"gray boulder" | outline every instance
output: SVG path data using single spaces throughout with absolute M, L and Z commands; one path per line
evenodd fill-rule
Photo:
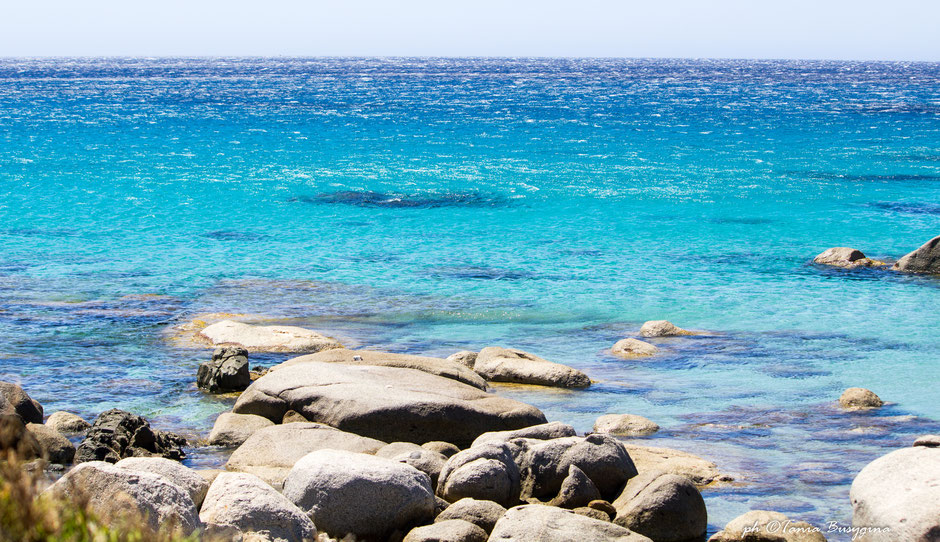
M 576 465 L 572 464 L 569 468 L 568 476 L 563 481 L 561 487 L 557 495 L 549 504 L 559 507 L 573 509 L 586 506 L 593 501 L 597 500 L 601 500 L 601 495 L 596 486 L 586 474 L 580 469 Z
M 136 472 L 146 472 L 162 476 L 186 491 L 190 496 L 197 508 L 202 504 L 209 487 L 209 482 L 194 470 L 184 466 L 179 462 L 159 457 L 136 457 L 123 459 L 115 464 L 116 467 Z
M 257 431 L 232 453 L 226 465 L 227 470 L 252 473 L 275 487 L 280 487 L 289 472 L 298 460 L 312 452 L 324 449 L 331 449 L 373 454 L 386 444 L 383 442 L 343 431 L 321 424 L 307 422 L 275 425 Z
M 227 412 L 219 415 L 208 437 L 208 444 L 219 446 L 238 446 L 245 442 L 256 431 L 275 425 L 272 421 L 264 417 L 247 414 L 238 414 Z
M 284 353 L 303 352 L 314 352 L 343 347 L 338 341 L 314 331 L 294 326 L 259 326 L 228 320 L 224 320 L 208 326 L 196 333 L 195 338 L 213 346 L 232 346 L 241 347 L 250 352 L 280 352 Z
M 894 451 L 871 462 L 861 470 L 852 483 L 850 497 L 853 507 L 853 527 L 879 527 L 887 530 L 862 532 L 857 539 L 862 542 L 917 541 L 934 541 L 940 539 L 940 459 L 940 448 L 919 446 Z
M 419 443 L 438 440 L 465 446 L 483 432 L 515 429 L 545 422 L 544 415 L 536 408 L 510 399 L 490 394 L 452 379 L 432 375 L 422 371 L 392 367 L 347 365 L 335 363 L 307 362 L 270 372 L 256 381 L 243 393 L 234 406 L 234 413 L 260 415 L 279 422 L 288 410 L 300 412 L 309 420 L 324 423 L 342 430 L 389 442 L 403 441 Z
M 463 350 L 450 355 L 445 359 L 459 363 L 473 370 L 478 353 L 471 351 Z
M 519 438 L 541 440 L 547 440 L 566 437 L 572 437 L 577 435 L 575 429 L 570 425 L 560 422 L 549 422 L 515 430 L 507 431 L 500 431 L 488 432 L 481 435 L 474 440 L 471 446 L 476 446 L 488 442 L 507 442 Z
M 438 441 L 429 441 L 421 444 L 421 447 L 431 451 L 440 453 L 446 457 L 450 457 L 459 452 L 461 450 L 456 446 L 448 442 Z
M 463 364 L 449 359 L 365 350 L 354 350 L 339 348 L 302 356 L 294 358 L 272 368 L 272 370 L 288 367 L 309 362 L 338 363 L 349 365 L 360 365 L 393 367 L 419 370 L 431 374 L 459 381 L 482 390 L 487 388 L 486 381 L 470 368 Z
M 819 529 L 805 522 L 790 520 L 786 515 L 776 512 L 757 510 L 752 510 L 736 518 L 727 524 L 724 529 L 709 538 L 707 542 L 826 542 L 826 538 Z
M 453 503 L 440 513 L 435 520 L 436 522 L 457 519 L 467 521 L 478 526 L 488 533 L 492 531 L 496 523 L 506 513 L 506 508 L 495 502 L 487 500 L 481 500 L 470 498 L 463 498 Z
M 518 502 L 520 493 L 520 473 L 509 447 L 504 443 L 485 443 L 460 452 L 449 458 L 440 475 L 437 490 L 438 495 L 452 503 L 464 498 L 470 498 L 493 501 L 505 506 L 512 506 Z
M 297 462 L 286 478 L 283 494 L 308 514 L 318 529 L 336 538 L 351 534 L 360 539 L 383 540 L 396 531 L 407 532 L 410 528 L 432 521 L 435 510 L 435 498 L 427 475 L 407 465 L 386 459 L 357 453 L 325 449 L 308 454 Z
M 604 433 L 619 436 L 647 436 L 656 433 L 660 428 L 657 424 L 646 418 L 638 415 L 628 414 L 608 414 L 600 417 L 596 420 L 593 426 L 594 433 Z
M 63 411 L 58 411 L 51 414 L 44 424 L 59 433 L 70 434 L 82 433 L 92 426 L 91 424 L 75 414 Z
M 615 343 L 611 350 L 611 353 L 622 358 L 633 358 L 650 356 L 656 354 L 659 350 L 656 346 L 640 340 L 632 338 L 626 338 Z
M 658 337 L 675 336 L 694 335 L 695 333 L 678 327 L 666 320 L 659 320 L 655 321 L 648 321 L 643 324 L 640 331 L 640 335 L 647 338 Z
M 531 504 L 513 507 L 498 521 L 489 538 L 490 542 L 574 542 L 597 541 L 642 542 L 653 542 L 648 538 L 612 523 L 580 515 L 572 511 L 544 505 Z
M 612 504 L 618 510 L 614 523 L 646 536 L 658 542 L 679 542 L 701 537 L 705 532 L 707 525 L 707 515 L 704 500 L 696 487 L 687 477 L 653 471 L 641 474 L 631 479 L 624 488 L 621 494 Z
M 36 439 L 39 443 L 44 457 L 51 463 L 64 465 L 71 464 L 74 458 L 76 451 L 75 446 L 65 437 L 60 433 L 45 425 L 40 424 L 28 423 L 26 428 Z
M 242 391 L 250 385 L 251 379 L 249 369 L 248 352 L 242 347 L 222 347 L 215 350 L 210 361 L 201 364 L 198 369 L 197 376 L 197 386 L 210 392 L 215 393 Z
M 153 473 L 126 470 L 106 462 L 92 461 L 77 465 L 43 493 L 58 498 L 76 500 L 85 504 L 89 510 L 105 523 L 112 523 L 122 521 L 144 521 L 151 530 L 175 530 L 187 535 L 201 526 L 195 505 L 187 492 L 164 477 Z
M 940 236 L 937 236 L 924 244 L 916 250 L 904 256 L 894 265 L 894 269 L 901 271 L 919 273 L 940 274 Z
M 434 452 L 412 443 L 403 443 L 399 442 L 386 445 L 375 453 L 376 457 L 381 457 L 407 464 L 428 475 L 432 482 L 432 487 L 436 487 L 441 472 L 448 458 L 438 452 Z
M 584 438 L 578 437 L 570 437 L 541 441 L 531 441 L 525 442 L 524 449 L 516 454 L 516 460 L 522 474 L 522 498 L 533 497 L 544 500 L 553 498 L 559 493 L 572 465 L 576 466 L 593 482 L 604 498 L 612 498 L 628 480 L 637 475 L 637 471 L 623 444 L 609 435 L 593 434 Z M 512 441 L 521 445 L 524 441 Z
M 34 400 L 18 385 L 8 382 L 0 381 L 0 415 L 16 415 L 20 416 L 24 423 L 30 423 L 43 424 L 43 408 L 38 402 Z
M 853 410 L 860 409 L 877 408 L 883 406 L 883 402 L 873 391 L 863 388 L 853 387 L 845 390 L 839 399 L 839 404 L 844 408 Z
M 208 526 L 230 527 L 242 533 L 255 533 L 269 539 L 291 542 L 305 542 L 313 539 L 318 535 L 314 524 L 304 511 L 259 478 L 247 473 L 220 473 L 209 489 L 200 512 L 200 520 Z
M 734 480 L 733 476 L 721 472 L 715 463 L 699 456 L 687 452 L 666 448 L 642 446 L 628 443 L 623 444 L 639 472 L 658 471 L 685 476 L 699 486 L 703 486 L 714 483 L 730 482 Z
M 861 266 L 865 266 L 871 262 L 861 251 L 846 247 L 835 247 L 826 250 L 815 257 L 813 262 L 817 264 L 846 268 L 852 268 Z
M 448 520 L 412 529 L 404 538 L 404 542 L 487 542 L 488 533 L 475 524 L 459 519 Z
M 141 417 L 118 409 L 111 409 L 100 414 L 86 434 L 85 438 L 76 450 L 75 459 L 76 464 L 87 461 L 104 461 L 115 463 L 124 457 L 139 457 L 156 456 L 179 460 L 186 456 L 181 447 L 187 443 L 185 439 L 172 433 L 153 430 L 148 421 Z
M 487 347 L 480 351 L 474 363 L 474 370 L 488 380 L 495 382 L 506 382 L 568 388 L 585 388 L 591 385 L 590 379 L 586 374 L 568 366 L 552 362 L 521 350 L 496 347 Z

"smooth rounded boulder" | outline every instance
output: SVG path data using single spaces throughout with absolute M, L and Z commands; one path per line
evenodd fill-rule
M 445 359 L 457 362 L 471 369 L 473 369 L 478 353 L 471 351 L 463 350 L 450 355 Z
M 64 465 L 71 464 L 74 458 L 76 450 L 75 446 L 65 437 L 60 433 L 45 425 L 30 423 L 25 427 L 36 439 L 39 443 L 44 457 L 51 463 Z
M 145 521 L 147 527 L 155 531 L 172 529 L 188 535 L 201 526 L 196 506 L 187 492 L 161 475 L 118 468 L 112 464 L 100 461 L 89 461 L 76 466 L 43 493 L 53 497 L 81 502 L 100 519 L 109 523 L 124 521 Z
M 940 274 L 940 235 L 927 242 L 916 250 L 904 256 L 894 265 L 894 269 L 901 271 L 915 273 Z
M 627 359 L 641 357 L 647 357 L 656 354 L 659 350 L 657 347 L 649 343 L 633 338 L 625 338 L 615 343 L 611 349 L 611 353 L 616 356 Z
M 415 444 L 398 442 L 389 444 L 376 451 L 375 456 L 390 459 L 407 464 L 423 472 L 429 476 L 432 482 L 432 487 L 436 486 L 441 472 L 448 459 L 443 454 L 429 450 Z
M 66 411 L 56 411 L 46 420 L 45 425 L 60 433 L 67 434 L 74 434 L 84 432 L 92 425 L 77 415 Z
M 294 326 L 264 326 L 247 324 L 230 320 L 224 320 L 208 326 L 196 333 L 195 337 L 212 346 L 232 346 L 244 348 L 248 353 L 263 352 L 295 353 L 314 352 L 336 348 L 342 348 L 342 344 L 331 338 L 314 331 Z
M 324 449 L 332 449 L 369 454 L 373 454 L 387 443 L 343 431 L 322 424 L 297 422 L 283 425 L 275 425 L 257 431 L 232 453 L 226 465 L 227 470 L 252 473 L 275 487 L 280 487 L 288 473 L 298 460 L 312 452 Z
M 617 511 L 614 523 L 646 536 L 658 542 L 681 542 L 701 537 L 705 532 L 707 525 L 707 514 L 704 501 L 699 491 L 689 479 L 681 476 L 653 471 L 641 474 L 631 479 L 626 485 L 620 495 L 612 504 Z
M 237 446 L 242 444 L 253 434 L 259 430 L 275 425 L 272 421 L 261 416 L 246 414 L 238 414 L 226 412 L 219 415 L 215 422 L 207 440 L 209 445 L 224 446 Z
M 590 386 L 591 382 L 589 377 L 581 371 L 562 364 L 552 362 L 524 351 L 516 349 L 496 347 L 486 347 L 479 352 L 474 363 L 473 369 L 489 381 L 525 384 L 567 388 L 585 388 Z
M 201 505 L 210 485 L 204 477 L 193 470 L 176 461 L 158 457 L 136 457 L 123 459 L 115 464 L 116 467 L 137 472 L 146 472 L 162 476 L 183 489 L 189 494 L 197 508 Z
M 476 446 L 488 442 L 508 442 L 517 438 L 540 440 L 547 440 L 566 437 L 572 437 L 578 435 L 573 426 L 560 422 L 549 422 L 515 430 L 488 432 L 481 435 L 474 440 L 471 446 Z
M 703 486 L 717 482 L 730 482 L 734 480 L 733 476 L 721 472 L 715 463 L 699 456 L 686 452 L 668 448 L 641 446 L 629 443 L 623 443 L 626 449 L 639 472 L 658 471 L 685 476 L 699 486 Z
M 315 362 L 308 362 L 269 372 L 257 380 L 240 396 L 233 409 L 235 413 L 261 415 L 273 421 L 280 421 L 288 410 L 297 411 L 309 420 L 323 423 L 342 430 L 387 442 L 413 442 L 419 444 L 430 441 L 446 441 L 464 447 L 484 432 L 516 429 L 546 422 L 543 414 L 533 406 L 491 394 L 452 379 L 437 376 L 413 369 Z
M 647 338 L 677 336 L 694 335 L 695 333 L 678 327 L 666 320 L 657 320 L 655 321 L 648 321 L 643 324 L 640 330 L 640 335 Z
M 574 542 L 597 541 L 641 542 L 652 542 L 649 538 L 609 522 L 580 515 L 572 511 L 544 505 L 530 504 L 515 507 L 507 511 L 495 526 L 489 538 L 489 542 Z
M 820 529 L 805 522 L 792 520 L 782 513 L 762 510 L 752 510 L 736 518 L 727 524 L 724 529 L 709 538 L 707 542 L 827 542 Z
M 32 399 L 19 385 L 8 382 L 0 381 L 0 415 L 17 415 L 26 423 L 43 424 L 43 409 L 39 402 Z
M 580 469 L 576 465 L 572 464 L 569 468 L 568 476 L 563 481 L 561 487 L 556 497 L 550 501 L 550 505 L 566 508 L 573 509 L 586 506 L 593 501 L 601 500 L 601 495 L 596 486 L 586 474 Z
M 200 514 L 200 520 L 208 526 L 217 526 L 233 528 L 243 533 L 255 533 L 270 539 L 291 542 L 304 542 L 314 539 L 317 535 L 315 525 L 305 512 L 262 480 L 248 473 L 220 473 L 213 482 L 206 495 Z
M 871 261 L 859 250 L 847 247 L 833 247 L 819 254 L 814 258 L 813 262 L 820 265 L 825 265 L 844 268 L 852 268 L 862 266 Z
M 435 500 L 429 477 L 411 466 L 386 459 L 364 454 L 325 449 L 310 453 L 297 462 L 285 480 L 283 494 L 309 515 L 318 529 L 338 538 L 351 534 L 363 540 L 384 540 L 395 531 L 406 532 L 415 526 L 430 522 L 434 518 Z
M 514 460 L 511 450 L 505 443 L 492 442 L 475 446 L 460 452 L 449 458 L 440 474 L 437 490 L 437 494 L 449 502 L 455 502 L 461 499 L 468 498 L 493 501 L 504 506 L 512 506 L 518 502 L 521 488 L 519 469 Z
M 647 436 L 656 433 L 660 428 L 657 424 L 646 418 L 638 415 L 628 414 L 608 414 L 600 417 L 596 420 L 593 426 L 593 431 L 597 433 L 603 433 L 618 436 Z
M 852 410 L 861 409 L 879 408 L 884 404 L 880 397 L 870 390 L 863 388 L 853 387 L 845 390 L 839 399 L 839 403 L 843 408 Z
M 412 529 L 404 538 L 403 542 L 487 542 L 488 534 L 478 526 L 469 522 L 457 519 L 452 519 Z
M 490 533 L 499 519 L 505 514 L 506 508 L 492 501 L 469 498 L 463 498 L 453 503 L 444 510 L 435 518 L 435 522 L 456 519 L 467 521 L 476 525 L 483 529 L 485 532 Z
M 853 508 L 853 527 L 878 527 L 887 529 L 880 531 L 861 531 L 857 539 L 862 542 L 885 542 L 898 540 L 923 541 L 940 539 L 940 448 L 935 447 L 917 446 L 894 451 L 871 462 L 860 471 L 851 485 L 850 498 Z

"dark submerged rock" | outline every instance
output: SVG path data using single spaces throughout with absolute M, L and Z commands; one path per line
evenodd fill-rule
M 141 457 L 156 456 L 179 461 L 186 456 L 181 447 L 187 443 L 183 437 L 167 432 L 153 430 L 148 421 L 141 417 L 118 409 L 112 409 L 100 414 L 88 431 L 86 437 L 78 447 L 75 456 L 75 463 L 98 460 L 113 463 L 127 457 Z
M 243 391 L 251 384 L 251 376 L 249 370 L 248 351 L 240 347 L 221 347 L 214 351 L 211 361 L 203 363 L 198 367 L 197 382 L 198 387 L 213 393 L 220 393 L 236 391 Z

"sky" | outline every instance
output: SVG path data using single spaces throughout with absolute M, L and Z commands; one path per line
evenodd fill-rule
M 765 58 L 940 61 L 940 0 L 653 0 L 582 0 L 576 1 L 466 0 L 253 0 L 5 0 L 0 13 L 0 56 L 491 56 L 717 58 Z

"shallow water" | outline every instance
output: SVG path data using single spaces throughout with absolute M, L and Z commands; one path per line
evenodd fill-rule
M 940 280 L 867 269 L 851 271 L 814 267 L 811 257 L 830 246 L 853 246 L 876 258 L 897 258 L 940 233 L 940 64 L 883 63 L 597 60 L 226 59 L 4 60 L 0 69 L 0 379 L 20 381 L 50 412 L 64 407 L 88 417 L 117 406 L 154 418 L 160 427 L 203 436 L 233 400 L 203 395 L 193 386 L 196 367 L 209 353 L 167 341 L 166 328 L 204 312 L 239 312 L 312 327 L 357 346 L 438 355 L 495 344 L 518 347 L 581 368 L 599 383 L 580 393 L 500 386 L 500 392 L 527 401 L 585 432 L 602 412 L 630 412 L 650 417 L 664 428 L 646 442 L 688 450 L 715 460 L 744 484 L 706 492 L 712 531 L 749 508 L 773 508 L 816 523 L 851 520 L 847 486 L 865 463 L 928 432 L 938 432 Z M 657 341 L 665 354 L 645 362 L 625 362 L 604 352 L 618 339 L 635 334 L 643 320 L 662 318 L 709 335 Z M 878 412 L 844 414 L 832 402 L 849 386 L 869 387 L 891 404 Z M 190 462 L 218 465 L 217 451 L 196 448 Z M 270 355 L 252 359 L 269 365 L 287 357 Z

